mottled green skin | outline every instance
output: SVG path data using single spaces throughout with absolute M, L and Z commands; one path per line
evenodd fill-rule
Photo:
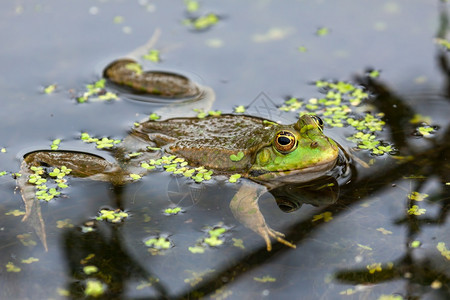
M 162 147 L 165 152 L 184 158 L 193 166 L 202 166 L 220 173 L 239 173 L 251 179 L 263 181 L 269 180 L 282 176 L 289 176 L 291 172 L 306 170 L 313 172 L 317 169 L 323 171 L 323 166 L 329 170 L 334 164 L 338 155 L 338 148 L 334 141 L 325 136 L 320 128 L 310 116 L 306 115 L 300 118 L 297 123 L 289 125 L 279 125 L 256 117 L 240 115 L 223 115 L 218 117 L 210 116 L 203 119 L 193 118 L 176 118 L 163 121 L 148 121 L 135 128 L 131 134 L 154 143 L 158 147 Z M 284 154 L 276 150 L 273 144 L 277 131 L 287 130 L 295 134 L 298 140 L 297 148 L 290 153 Z M 231 161 L 230 156 L 239 152 L 244 152 L 244 157 L 239 161 Z

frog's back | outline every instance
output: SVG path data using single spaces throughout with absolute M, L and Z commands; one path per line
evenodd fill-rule
M 251 164 L 254 153 L 262 147 L 270 143 L 272 132 L 269 127 L 264 124 L 264 120 L 256 117 L 241 115 L 223 115 L 218 117 L 210 116 L 202 119 L 196 118 L 176 118 L 163 121 L 149 121 L 144 123 L 136 130 L 141 133 L 157 135 L 162 135 L 164 138 L 156 138 L 158 146 L 165 146 L 166 151 L 186 159 L 192 164 L 224 172 L 243 172 L 247 170 Z M 244 153 L 244 157 L 238 161 L 232 161 L 229 156 L 240 152 Z

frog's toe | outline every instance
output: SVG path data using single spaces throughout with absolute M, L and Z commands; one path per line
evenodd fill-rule
M 269 228 L 268 233 L 269 235 L 279 242 L 285 245 L 295 249 L 296 247 L 297 246 L 293 244 L 284 239 L 285 235 L 284 234 Z M 269 248 L 268 246 L 268 251 L 270 251 Z M 267 244 L 267 241 L 266 242 Z

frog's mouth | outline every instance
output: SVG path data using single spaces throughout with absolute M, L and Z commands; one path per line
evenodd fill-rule
M 325 161 L 321 164 L 317 164 L 313 166 L 300 169 L 287 170 L 277 171 L 273 171 L 258 169 L 250 170 L 248 174 L 248 178 L 257 181 L 264 182 L 268 182 L 276 184 L 281 183 L 301 183 L 310 181 L 318 178 L 322 176 L 336 165 L 337 159 L 334 159 L 329 161 Z

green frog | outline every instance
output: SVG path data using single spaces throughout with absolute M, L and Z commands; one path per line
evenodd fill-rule
M 221 116 L 171 118 L 159 121 L 147 120 L 135 126 L 123 141 L 111 150 L 115 160 L 111 161 L 93 154 L 73 151 L 58 150 L 38 151 L 26 155 L 21 166 L 21 176 L 17 179 L 26 207 L 25 219 L 29 218 L 33 210 L 38 209 L 38 201 L 35 196 L 35 186 L 27 180 L 33 173 L 32 167 L 47 166 L 60 168 L 64 166 L 71 169 L 71 176 L 82 177 L 94 180 L 107 181 L 118 187 L 133 181 L 133 175 L 143 176 L 148 172 L 147 168 L 142 167 L 142 163 L 157 159 L 165 155 L 172 155 L 185 160 L 192 168 L 201 166 L 213 171 L 213 175 L 223 175 L 240 174 L 242 178 L 240 187 L 230 202 L 230 209 L 237 220 L 264 238 L 268 252 L 272 249 L 271 238 L 295 249 L 295 245 L 286 240 L 283 234 L 269 227 L 259 209 L 258 200 L 262 194 L 270 190 L 287 184 L 308 182 L 323 176 L 335 166 L 340 151 L 337 143 L 323 133 L 323 124 L 319 117 L 304 114 L 295 124 L 283 125 L 254 116 L 226 114 Z M 193 86 L 191 81 L 186 83 L 190 85 L 184 90 L 201 92 L 201 86 Z M 41 217 L 41 228 L 37 230 L 41 240 L 45 240 L 45 230 Z M 168 97 L 174 93 L 167 92 Z M 129 155 L 133 153 L 140 155 Z

